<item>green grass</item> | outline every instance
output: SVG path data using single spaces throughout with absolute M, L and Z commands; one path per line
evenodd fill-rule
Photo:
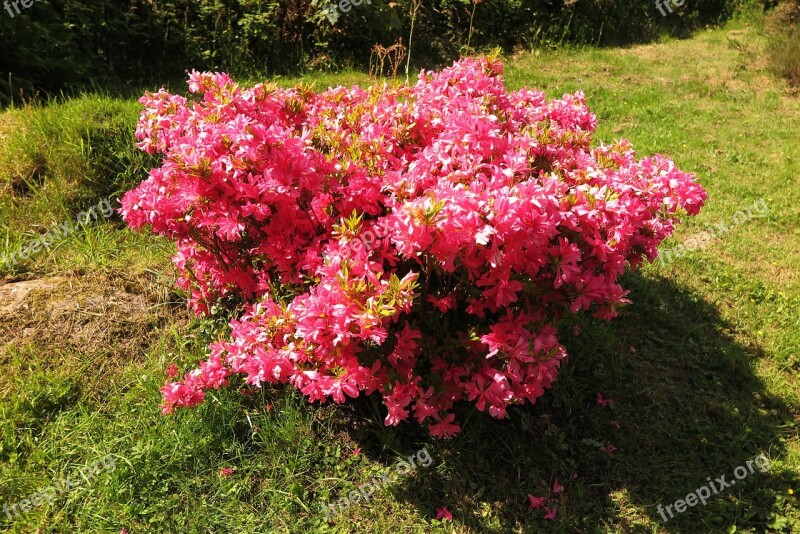
M 271 388 L 244 398 L 235 390 L 214 393 L 200 408 L 164 418 L 157 408 L 164 367 L 174 361 L 186 366 L 199 360 L 224 321 L 187 319 L 169 271 L 170 244 L 126 230 L 116 219 L 102 221 L 5 272 L 16 279 L 57 275 L 69 280 L 56 291 L 36 293 L 31 309 L 0 332 L 0 429 L 0 501 L 12 504 L 109 453 L 118 466 L 10 523 L 0 512 L 0 523 L 13 532 L 165 532 L 790 532 L 799 530 L 800 414 L 800 186 L 800 101 L 764 67 L 765 40 L 753 27 L 732 25 L 683 40 L 629 48 L 524 54 L 506 61 L 508 85 L 541 87 L 551 96 L 582 89 L 600 120 L 598 140 L 628 137 L 640 154 L 666 153 L 682 168 L 697 173 L 711 196 L 705 209 L 662 246 L 667 250 L 714 223 L 730 223 L 737 212 L 764 198 L 770 215 L 738 226 L 709 246 L 664 265 L 658 262 L 624 279 L 634 304 L 611 324 L 581 319 L 582 334 L 574 338 L 567 323 L 561 335 L 571 354 L 555 385 L 536 405 L 512 410 L 509 420 L 497 421 L 466 408 L 464 431 L 452 441 L 432 440 L 411 425 L 387 430 L 370 398 L 339 407 L 307 405 L 292 391 Z M 149 161 L 130 148 L 138 104 L 91 95 L 43 107 L 19 109 L 0 115 L 0 181 L 8 184 L 0 199 L 0 233 L 11 246 L 142 179 Z M 346 494 L 426 445 L 434 463 L 328 523 L 319 507 Z M 657 510 L 738 467 L 762 452 L 770 458 L 770 472 L 756 473 L 664 524 Z M 556 478 L 565 486 L 554 523 L 527 509 L 527 494 L 544 495 Z M 79 299 L 79 310 L 49 315 L 66 319 L 50 323 L 38 316 L 53 302 L 69 302 Z M 367 82 L 364 75 L 349 73 L 317 79 L 318 86 Z M 89 297 L 112 286 L 123 302 L 103 308 Z M 147 310 L 125 314 L 127 300 L 143 294 Z M 94 337 L 81 342 L 64 335 L 77 323 Z M 433 519 L 439 506 L 449 506 L 456 520 L 443 524 Z M 598 390 L 616 402 L 606 409 L 595 404 Z M 611 458 L 599 449 L 609 442 L 619 449 Z M 24 328 L 38 328 L 36 336 L 22 337 Z M 227 479 L 218 473 L 223 466 L 235 470 Z

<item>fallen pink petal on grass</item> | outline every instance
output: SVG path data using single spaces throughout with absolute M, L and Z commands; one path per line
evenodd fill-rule
M 612 443 L 609 443 L 599 449 L 610 457 L 612 457 L 614 453 L 617 449 Z
M 453 516 L 447 507 L 441 507 L 437 509 L 437 513 L 435 519 L 439 520 L 453 521 Z
M 597 392 L 597 404 L 604 407 L 611 405 L 614 402 L 613 399 L 608 398 L 604 398 L 601 392 Z
M 529 502 L 529 509 L 535 509 L 544 507 L 547 502 L 547 497 L 536 497 L 532 495 L 528 494 Z

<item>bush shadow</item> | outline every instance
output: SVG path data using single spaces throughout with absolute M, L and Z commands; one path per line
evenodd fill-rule
M 668 280 L 634 272 L 622 284 L 631 290 L 632 305 L 612 323 L 584 320 L 577 338 L 566 325 L 560 337 L 571 355 L 554 385 L 536 404 L 511 410 L 509 420 L 497 421 L 465 405 L 459 419 L 466 422 L 460 435 L 452 441 L 433 440 L 411 428 L 387 434 L 372 410 L 365 412 L 366 403 L 358 403 L 355 409 L 374 423 L 351 431 L 351 436 L 372 456 L 388 465 L 394 463 L 385 450 L 416 451 L 427 445 L 435 464 L 398 484 L 394 495 L 433 518 L 438 507 L 448 506 L 458 521 L 471 531 L 490 532 L 592 531 L 604 525 L 629 531 L 652 530 L 652 524 L 665 523 L 656 506 L 671 504 L 723 474 L 729 482 L 735 469 L 762 452 L 773 459 L 784 455 L 782 439 L 796 414 L 778 398 L 771 395 L 754 370 L 755 362 L 767 356 L 757 348 L 742 345 L 733 338 L 733 326 L 725 322 L 716 308 Z M 755 471 L 742 480 L 674 518 L 665 513 L 668 531 L 693 532 L 700 525 L 722 531 L 732 525 L 763 532 L 781 492 L 797 485 L 797 475 Z M 558 518 L 552 522 L 543 519 L 543 510 L 529 510 L 528 494 L 548 497 L 550 506 L 558 505 Z M 605 407 L 596 402 L 598 391 L 615 402 Z M 558 495 L 551 491 L 556 478 L 566 490 Z

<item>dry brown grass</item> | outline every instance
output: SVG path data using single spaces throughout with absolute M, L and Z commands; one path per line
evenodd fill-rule
M 13 353 L 38 347 L 60 355 L 74 353 L 78 359 L 101 359 L 106 370 L 121 367 L 132 361 L 140 361 L 153 338 L 151 334 L 169 322 L 189 320 L 183 307 L 170 305 L 168 289 L 150 273 L 93 273 L 45 278 L 7 281 L 0 285 L 0 364 L 6 364 Z M 53 365 L 65 365 L 62 360 Z
M 769 52 L 771 68 L 778 74 L 783 77 L 794 87 L 800 87 L 800 0 L 784 0 L 770 15 L 767 19 L 765 29 L 770 38 Z

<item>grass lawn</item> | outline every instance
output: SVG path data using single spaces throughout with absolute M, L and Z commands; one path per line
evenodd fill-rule
M 0 528 L 13 532 L 219 532 L 800 532 L 800 99 L 764 67 L 765 40 L 756 27 L 737 23 L 702 32 L 690 39 L 619 49 L 527 53 L 505 60 L 509 87 L 536 86 L 551 96 L 582 89 L 601 122 L 596 140 L 630 139 L 641 156 L 664 152 L 685 170 L 697 173 L 710 195 L 706 208 L 661 246 L 663 251 L 684 250 L 625 277 L 634 303 L 612 324 L 582 319 L 577 337 L 566 324 L 561 338 L 571 354 L 555 385 L 536 405 L 512 409 L 508 421 L 497 421 L 468 407 L 463 432 L 451 441 L 434 440 L 412 425 L 388 430 L 371 398 L 339 407 L 308 405 L 293 391 L 268 388 L 246 398 L 233 390 L 213 394 L 201 407 L 164 418 L 158 409 L 165 368 L 175 360 L 185 367 L 203 358 L 207 344 L 225 330 L 225 317 L 195 320 L 186 312 L 170 266 L 170 243 L 128 231 L 116 216 L 74 229 L 51 248 L 4 268 L 1 258 L 52 225 L 73 220 L 76 213 L 137 184 L 154 162 L 131 146 L 139 104 L 96 95 L 0 113 L 0 281 L 0 452 L 0 504 L 11 506 L 70 475 L 75 486 L 18 514 L 0 512 Z M 321 508 L 384 473 L 424 447 L 433 460 L 328 521 Z M 723 475 L 736 483 L 672 518 L 659 510 Z M 543 510 L 529 510 L 527 494 L 548 495 L 556 479 L 563 485 L 555 521 L 545 520 Z M 701 231 L 722 226 L 726 230 L 703 249 L 676 249 Z M 734 471 L 763 452 L 770 468 L 736 479 Z M 369 82 L 362 74 L 321 77 L 320 85 Z M 79 470 L 105 457 L 114 460 L 82 479 Z M 433 519 L 442 505 L 453 511 L 452 523 Z M 598 391 L 615 402 L 605 408 L 596 402 Z

